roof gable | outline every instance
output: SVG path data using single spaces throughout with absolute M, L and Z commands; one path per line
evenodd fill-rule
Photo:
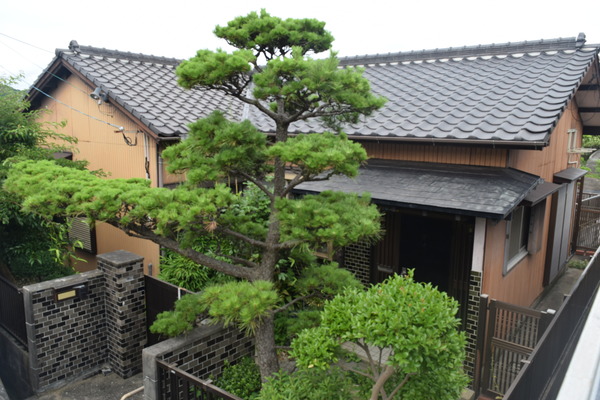
M 103 49 L 87 46 L 79 46 L 75 43 L 68 49 L 57 50 L 54 62 L 76 72 L 93 87 L 100 87 L 108 96 L 114 102 L 158 136 L 163 137 L 177 136 L 187 133 L 189 123 L 206 116 L 215 110 L 221 110 L 228 113 L 231 118 L 240 119 L 242 107 L 238 101 L 220 93 L 200 90 L 187 90 L 179 87 L 175 74 L 175 69 L 180 61 L 176 59 Z M 30 96 L 38 94 L 32 89 Z

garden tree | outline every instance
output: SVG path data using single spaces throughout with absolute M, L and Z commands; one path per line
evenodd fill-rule
M 366 291 L 352 289 L 326 303 L 319 327 L 305 330 L 292 342 L 292 354 L 301 370 L 326 369 L 339 361 L 341 344 L 351 343 L 362 352 L 367 360 L 366 367 L 361 368 L 359 363 L 341 363 L 342 367 L 371 381 L 370 400 L 399 398 L 412 400 L 427 399 L 442 399 L 453 400 L 459 398 L 461 390 L 467 385 L 468 380 L 462 369 L 465 353 L 464 347 L 466 343 L 463 332 L 458 329 L 460 320 L 455 317 L 459 304 L 445 293 L 439 291 L 430 284 L 414 282 L 412 269 L 407 276 L 395 275 L 382 283 L 373 286 Z
M 64 265 L 67 259 L 69 243 L 64 225 L 45 220 L 33 214 L 21 211 L 19 199 L 4 190 L 0 190 L 0 262 L 19 280 L 40 280 L 63 276 L 71 271 Z M 74 143 L 73 139 L 56 133 L 51 127 L 37 122 L 40 111 L 28 111 L 29 104 L 24 100 L 24 93 L 14 89 L 10 86 L 18 82 L 18 78 L 0 78 L 0 186 L 5 179 L 10 160 L 37 159 L 51 159 L 54 152 L 61 151 Z
M 227 26 L 217 26 L 214 33 L 235 48 L 233 52 L 201 50 L 192 58 L 181 63 L 176 70 L 179 84 L 185 88 L 221 92 L 256 110 L 271 122 L 275 133 L 272 138 L 259 131 L 248 121 L 231 122 L 219 111 L 190 125 L 189 137 L 162 152 L 171 173 L 186 172 L 186 183 L 175 189 L 152 188 L 143 180 L 101 180 L 84 172 L 63 170 L 44 163 L 22 163 L 12 168 L 7 189 L 27 197 L 23 207 L 47 216 L 60 214 L 85 215 L 91 220 L 105 221 L 133 236 L 149 239 L 212 269 L 245 280 L 205 295 L 206 305 L 198 296 L 195 308 L 186 310 L 188 315 L 204 309 L 227 322 L 236 322 L 255 335 L 257 361 L 263 378 L 278 370 L 274 338 L 274 312 L 285 308 L 275 290 L 279 261 L 293 250 L 311 251 L 329 242 L 337 247 L 377 235 L 379 231 L 379 214 L 367 196 L 328 192 L 296 199 L 290 198 L 293 189 L 302 182 L 326 179 L 335 174 L 355 176 L 361 163 L 366 160 L 366 153 L 360 145 L 350 141 L 339 129 L 342 124 L 355 122 L 383 105 L 384 100 L 373 95 L 360 69 L 340 69 L 334 53 L 323 59 L 312 59 L 309 55 L 330 49 L 333 38 L 324 28 L 325 23 L 310 19 L 280 19 L 262 11 L 233 19 Z M 224 182 L 234 177 L 257 186 L 267 198 L 266 214 L 262 216 L 247 213 L 239 205 L 244 196 L 234 194 Z M 195 250 L 195 240 L 204 235 L 235 244 L 235 254 L 204 253 Z M 318 118 L 334 132 L 291 136 L 287 132 L 293 122 Z M 335 287 L 340 285 L 314 267 L 309 273 L 324 278 L 317 285 Z M 296 176 L 286 182 L 286 166 L 294 170 Z

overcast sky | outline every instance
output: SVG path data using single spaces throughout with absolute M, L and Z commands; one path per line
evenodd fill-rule
M 223 42 L 213 36 L 212 31 L 216 25 L 223 25 L 234 17 L 265 8 L 270 14 L 284 18 L 316 18 L 326 22 L 326 28 L 335 36 L 334 49 L 342 56 L 382 53 L 577 36 L 578 32 L 584 32 L 589 43 L 600 43 L 600 0 L 557 1 L 521 0 L 488 1 L 452 0 L 439 1 L 423 0 L 352 0 L 348 1 L 326 0 L 203 0 L 104 0 L 100 1 L 80 0 L 8 0 L 3 2 L 0 15 L 0 75 L 4 76 L 25 73 L 25 80 L 20 87 L 28 87 L 51 61 L 56 48 L 67 48 L 70 40 L 75 39 L 79 44 L 133 52 L 180 58 L 191 58 L 198 49 L 225 47 Z

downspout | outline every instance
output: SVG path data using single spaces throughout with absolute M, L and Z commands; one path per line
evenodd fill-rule
M 157 187 L 163 187 L 164 178 L 163 175 L 163 161 L 160 150 L 160 141 L 156 140 L 156 155 L 157 165 L 156 163 L 157 171 Z
M 146 179 L 150 179 L 149 162 L 150 164 L 149 146 L 148 137 L 146 133 L 144 131 L 144 167 L 146 175 Z

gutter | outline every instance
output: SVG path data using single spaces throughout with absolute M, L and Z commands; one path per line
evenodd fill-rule
M 391 136 L 369 136 L 350 134 L 346 133 L 349 139 L 358 142 L 392 142 L 406 144 L 426 144 L 434 146 L 437 145 L 463 145 L 485 147 L 518 149 L 541 150 L 549 145 L 549 141 L 510 141 L 492 140 L 470 139 L 448 139 L 426 138 L 405 137 Z M 289 136 L 292 137 L 307 134 L 305 133 L 289 133 Z M 275 132 L 266 132 L 267 136 L 275 137 Z
M 435 146 L 436 144 L 443 145 L 461 145 L 482 146 L 496 148 L 532 149 L 539 150 L 549 145 L 549 141 L 510 141 L 492 140 L 470 139 L 447 139 L 425 138 L 401 137 L 373 137 L 352 135 L 348 134 L 348 137 L 356 141 L 362 141 L 385 142 L 392 141 L 402 143 L 408 143 L 429 144 Z

